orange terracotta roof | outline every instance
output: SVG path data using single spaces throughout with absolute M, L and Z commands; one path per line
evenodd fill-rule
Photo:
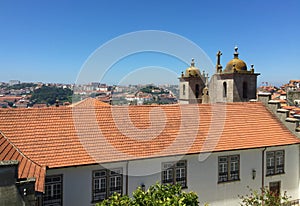
M 282 107 L 283 109 L 292 110 L 296 108 L 295 106 L 286 106 Z
M 281 99 L 277 100 L 281 103 L 287 103 L 287 100 Z
M 80 101 L 70 105 L 66 105 L 69 107 L 96 107 L 102 106 L 106 106 L 110 105 L 106 103 L 94 98 L 89 97 L 89 98 L 84 99 Z
M 13 101 L 17 100 L 17 101 L 23 98 L 24 97 L 18 96 L 2 96 L 1 98 L 0 96 L 0 101 Z
M 18 178 L 35 178 L 36 182 L 35 183 L 35 190 L 41 192 L 45 191 L 44 190 L 44 182 L 46 170 L 46 168 L 36 163 L 30 159 L 25 155 L 8 140 L 4 135 L 0 133 L 0 159 L 1 161 L 6 160 L 16 160 L 19 162 L 18 173 Z
M 94 103 L 94 108 L 89 104 L 70 107 L 62 107 L 15 109 L 0 109 L 0 131 L 6 136 L 1 138 L 1 159 L 14 159 L 21 160 L 20 169 L 21 175 L 25 176 L 33 173 L 42 179 L 45 166 L 56 168 L 119 161 L 175 155 L 192 154 L 204 152 L 213 152 L 274 146 L 296 144 L 300 142 L 283 124 L 260 103 L 242 103 L 186 105 L 127 106 L 113 106 Z M 38 180 L 37 189 L 42 190 L 42 184 Z M 32 164 L 36 169 L 31 170 Z

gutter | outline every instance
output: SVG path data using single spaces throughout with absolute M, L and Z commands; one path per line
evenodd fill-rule
M 128 189 L 129 191 L 128 184 L 128 175 L 129 177 L 128 173 L 129 169 L 128 170 L 129 161 L 126 161 L 126 181 L 125 179 L 126 183 L 126 194 L 128 197 Z
M 265 152 L 267 148 L 266 146 L 262 151 L 262 188 L 264 188 L 264 173 L 265 165 L 264 167 L 265 163 Z
M 266 146 L 262 151 L 262 188 L 261 186 L 262 190 L 262 196 L 264 192 L 264 184 L 265 178 L 264 180 L 265 173 L 264 175 L 265 171 L 264 173 L 265 165 L 265 152 L 267 148 Z M 262 202 L 262 205 L 264 205 L 264 202 Z

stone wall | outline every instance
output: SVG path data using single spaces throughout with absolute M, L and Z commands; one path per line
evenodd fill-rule
M 299 119 L 290 117 L 290 111 L 285 109 L 282 109 L 280 105 L 280 102 L 276 100 L 271 100 L 271 94 L 269 93 L 265 93 L 263 94 L 258 94 L 257 100 L 260 102 L 261 102 L 281 121 L 290 131 L 298 137 L 300 138 L 300 129 L 299 124 L 300 120 Z
M 18 179 L 18 165 L 19 165 L 18 161 L 12 160 L 14 161 L 0 161 L 0 205 L 6 206 L 34 206 L 36 205 L 35 186 L 35 179 L 23 179 L 25 180 Z

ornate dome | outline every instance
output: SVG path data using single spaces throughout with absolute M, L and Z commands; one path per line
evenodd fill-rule
M 224 68 L 224 72 L 232 73 L 231 72 L 247 71 L 247 67 L 246 63 L 242 60 L 238 58 L 238 51 L 237 53 L 238 47 L 235 47 L 235 49 L 234 58 L 228 62 L 225 69 Z
M 200 77 L 201 75 L 200 71 L 196 66 L 195 68 L 195 63 L 193 58 L 191 64 L 191 66 L 190 67 L 186 69 L 185 73 L 185 77 Z

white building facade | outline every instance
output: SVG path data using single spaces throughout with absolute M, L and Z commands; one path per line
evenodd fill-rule
M 193 191 L 198 194 L 200 205 L 207 203 L 212 206 L 238 205 L 241 201 L 238 195 L 250 194 L 249 188 L 258 190 L 262 187 L 266 186 L 273 190 L 278 188 L 281 193 L 286 191 L 291 200 L 299 199 L 299 145 L 294 145 L 282 146 L 219 152 L 211 153 L 204 161 L 199 161 L 199 154 L 187 155 L 182 157 L 178 156 L 135 160 L 95 165 L 63 168 L 47 170 L 46 178 L 59 177 L 61 178 L 60 186 L 62 190 L 54 191 L 55 187 L 49 185 L 50 191 L 47 192 L 47 180 L 45 194 L 51 194 L 61 192 L 58 196 L 60 200 L 51 199 L 48 203 L 60 202 L 64 205 L 80 206 L 85 205 L 91 205 L 115 191 L 123 194 L 127 194 L 131 195 L 138 187 L 145 187 L 145 189 L 157 182 L 166 183 L 180 183 L 183 187 L 183 191 Z M 53 182 L 53 185 L 57 184 L 57 182 Z M 46 200 L 43 205 L 47 205 Z

